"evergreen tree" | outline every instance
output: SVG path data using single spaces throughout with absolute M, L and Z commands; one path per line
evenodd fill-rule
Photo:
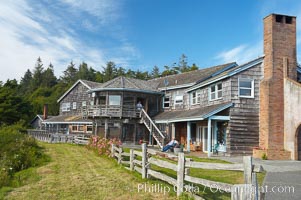
M 104 72 L 103 81 L 106 82 L 117 77 L 117 71 L 115 63 L 110 61 L 110 63 L 109 61 L 104 69 Z
M 33 78 L 31 82 L 31 86 L 32 90 L 34 90 L 41 86 L 43 79 L 43 74 L 44 70 L 41 58 L 39 57 L 36 62 L 36 63 L 33 73 Z
M 29 120 L 32 115 L 32 109 L 28 101 L 25 100 L 20 94 L 18 90 L 18 84 L 16 80 L 7 80 L 7 81 L 4 85 L 0 87 L 0 114 L 1 112 L 0 119 L 0 126 L 4 124 L 10 125 L 15 123 L 22 119 L 25 120 Z
M 62 75 L 61 79 L 65 84 L 70 86 L 70 85 L 74 84 L 77 80 L 77 75 L 78 71 L 75 67 L 75 64 L 71 61 L 69 65 L 68 64 L 67 68 L 63 73 L 63 77 Z
M 151 78 L 156 78 L 160 77 L 160 72 L 158 67 L 156 66 L 154 66 L 151 73 Z
M 52 87 L 57 84 L 57 79 L 55 75 L 54 74 L 54 69 L 52 64 L 50 63 L 48 68 L 44 71 L 42 75 L 43 79 L 41 85 L 43 87 Z
M 22 95 L 27 94 L 32 92 L 31 89 L 31 83 L 33 78 L 32 76 L 32 72 L 28 69 L 25 73 L 23 77 L 21 78 L 20 85 L 20 92 Z

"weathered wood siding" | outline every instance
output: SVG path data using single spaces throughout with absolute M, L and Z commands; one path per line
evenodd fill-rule
M 60 114 L 58 115 L 81 115 L 82 107 L 82 102 L 86 101 L 86 105 L 90 105 L 91 98 L 90 100 L 89 96 L 88 92 L 87 94 L 88 88 L 81 83 L 80 82 L 64 97 L 60 103 Z M 62 111 L 62 107 L 63 103 L 70 103 L 70 111 Z M 76 109 L 73 109 L 73 102 L 77 103 L 76 104 Z
M 168 96 L 169 96 L 170 104 L 169 108 L 164 108 L 164 111 L 177 110 L 184 110 L 189 108 L 189 94 L 184 91 L 188 88 L 182 88 L 180 89 L 175 89 L 166 91 L 165 95 Z M 183 95 L 183 104 L 175 104 L 175 99 L 177 95 Z M 162 104 L 161 105 L 162 107 Z
M 263 76 L 263 69 L 260 64 L 253 67 L 230 78 L 231 82 L 231 100 L 234 104 L 234 107 L 230 108 L 230 119 L 228 127 L 227 140 L 227 153 L 233 155 L 237 154 L 241 155 L 246 154 L 252 154 L 252 149 L 259 145 L 259 87 L 260 81 Z M 238 84 L 238 78 L 246 78 L 254 80 L 254 98 L 247 98 L 239 97 Z

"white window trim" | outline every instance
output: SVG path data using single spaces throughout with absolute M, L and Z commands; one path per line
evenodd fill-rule
M 121 106 L 121 95 L 109 95 L 109 101 L 109 106 Z M 112 97 L 118 97 L 119 98 L 119 102 L 115 101 L 117 102 L 117 104 L 113 101 L 110 99 L 110 97 L 114 98 Z
M 73 102 L 72 104 L 72 108 L 73 110 L 77 109 L 77 102 Z
M 238 96 L 242 98 L 254 98 L 254 79 L 244 78 L 238 78 Z M 240 95 L 240 89 L 250 89 L 250 88 L 246 88 L 242 87 L 242 88 L 240 87 L 240 83 L 241 79 L 243 81 L 251 81 L 251 91 L 251 96 Z
M 170 108 L 170 106 L 171 101 L 170 100 L 171 96 L 169 95 L 167 95 L 163 97 L 163 108 Z M 165 103 L 168 103 L 170 105 L 168 107 L 165 107 Z M 168 97 L 169 99 L 169 101 L 165 101 L 165 97 Z
M 220 82 L 209 86 L 208 91 L 208 93 L 209 101 L 213 101 L 218 100 L 223 98 L 223 87 L 222 82 Z M 211 96 L 211 94 L 214 92 L 211 92 L 211 87 L 213 87 L 214 85 L 215 89 L 214 93 L 216 98 L 212 99 Z M 221 90 L 218 90 L 218 85 L 220 85 L 221 83 L 222 87 Z M 218 92 L 221 91 L 222 93 L 221 97 L 218 97 Z
M 198 96 L 196 95 L 198 95 L 197 91 L 193 91 L 192 93 L 191 91 L 191 105 L 196 105 L 197 104 L 197 100 Z M 195 97 L 192 96 L 195 94 Z
M 64 102 L 66 103 L 62 103 L 62 107 L 61 108 L 62 112 L 69 112 L 71 110 L 71 106 L 70 102 Z
M 183 105 L 184 97 L 184 95 L 176 95 L 174 101 L 174 105 Z M 176 102 L 177 100 L 181 100 L 181 102 Z M 177 97 L 178 97 L 178 98 L 177 99 Z

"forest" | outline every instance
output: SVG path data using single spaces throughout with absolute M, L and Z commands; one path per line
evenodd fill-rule
M 178 62 L 176 62 L 171 66 L 164 66 L 164 69 L 161 73 L 158 66 L 154 66 L 150 72 L 137 70 L 135 71 L 118 66 L 112 61 L 107 62 L 106 66 L 102 66 L 100 71 L 96 70 L 84 62 L 81 63 L 77 66 L 71 61 L 63 72 L 60 77 L 56 77 L 54 71 L 54 67 L 51 63 L 47 66 L 43 65 L 42 58 L 37 58 L 36 63 L 32 71 L 28 69 L 19 82 L 15 79 L 4 82 L 0 82 L 0 126 L 7 125 L 11 125 L 20 121 L 27 126 L 36 114 L 42 114 L 43 104 L 48 104 L 49 111 L 49 115 L 58 115 L 59 107 L 57 100 L 61 95 L 79 79 L 81 79 L 103 83 L 119 76 L 123 76 L 145 80 L 177 74 L 199 69 L 194 63 L 190 67 L 188 64 L 186 55 L 182 54 L 180 57 Z

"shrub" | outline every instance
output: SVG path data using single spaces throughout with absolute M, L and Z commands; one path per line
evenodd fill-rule
M 100 155 L 110 155 L 111 147 L 112 144 L 114 144 L 118 146 L 121 145 L 121 141 L 115 138 L 113 139 L 100 138 L 99 136 L 92 136 L 89 141 L 87 148 L 93 150 L 99 154 Z
M 35 166 L 39 165 L 49 159 L 43 152 L 43 148 L 39 147 L 35 139 L 23 133 L 24 129 L 21 124 L 17 124 L 12 126 L 4 126 L 0 127 L 0 178 L 0 188 L 3 186 L 8 186 L 10 181 L 13 177 L 16 172 Z
M 264 160 L 267 160 L 268 159 L 266 153 L 263 153 L 261 157 L 263 161 Z

